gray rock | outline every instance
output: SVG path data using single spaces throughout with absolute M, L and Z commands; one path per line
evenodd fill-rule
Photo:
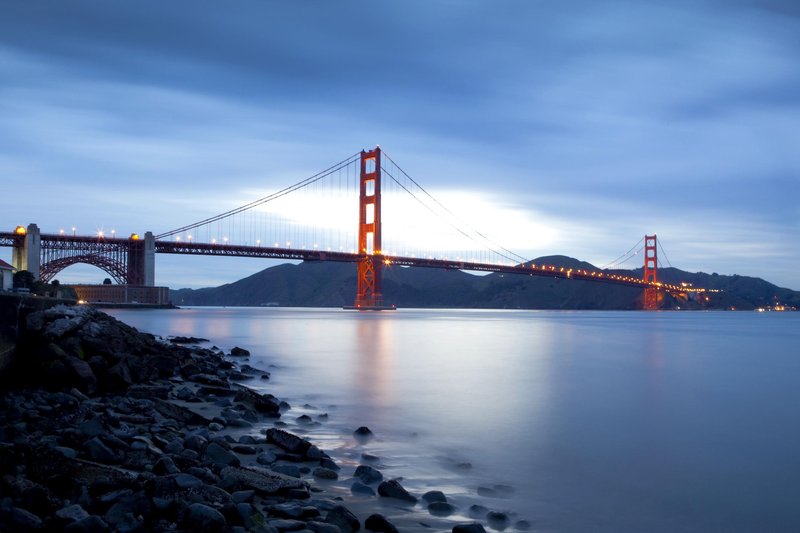
M 187 508 L 185 516 L 185 522 L 187 526 L 195 528 L 199 531 L 224 531 L 226 524 L 225 518 L 221 513 L 215 509 L 206 505 L 199 503 L 193 503 Z
M 70 523 L 87 518 L 89 515 L 79 504 L 73 504 L 60 509 L 55 512 L 56 517 L 63 521 L 65 523 Z
M 248 503 L 253 501 L 255 494 L 255 490 L 244 490 L 240 491 L 232 492 L 231 496 L 232 500 L 236 503 L 243 503 L 247 502 Z
M 240 459 L 232 452 L 224 448 L 219 444 L 215 442 L 211 442 L 205 449 L 202 456 L 203 460 L 210 463 L 231 466 L 240 466 Z
M 190 474 L 184 473 L 179 473 L 171 476 L 175 481 L 177 487 L 181 489 L 193 488 L 203 485 L 203 481 L 194 476 Z
M 239 402 L 251 408 L 260 413 L 270 416 L 279 416 L 280 404 L 279 400 L 270 394 L 261 394 L 247 388 L 243 387 L 236 392 L 234 397 L 234 401 Z
M 305 522 L 299 520 L 285 519 L 279 519 L 275 520 L 270 520 L 268 525 L 276 529 L 280 532 L 287 531 L 299 531 L 305 528 L 306 526 Z
M 114 463 L 119 461 L 119 456 L 101 441 L 98 437 L 94 437 L 85 443 L 88 455 L 93 460 L 102 463 L 109 464 Z
M 375 513 L 368 517 L 365 522 L 365 528 L 372 531 L 383 533 L 398 533 L 397 528 L 382 515 Z
M 333 524 L 328 524 L 323 522 L 315 521 L 310 521 L 306 523 L 306 527 L 314 533 L 341 533 L 341 529 L 337 526 Z
M 446 502 L 447 498 L 441 491 L 433 490 L 434 491 L 429 491 L 425 493 L 422 497 L 422 499 L 429 503 L 436 502 Z
M 153 467 L 153 473 L 160 475 L 175 474 L 180 472 L 179 468 L 175 464 L 173 460 L 168 456 L 165 455 L 160 457 Z
M 254 455 L 257 453 L 257 449 L 254 446 L 242 444 L 237 444 L 232 447 L 232 450 L 237 453 L 248 455 Z
M 257 455 L 256 460 L 259 464 L 265 465 L 269 465 L 275 462 L 277 458 L 274 453 L 269 451 L 265 451 Z
M 301 472 L 299 467 L 295 465 L 277 464 L 279 465 L 272 465 L 271 470 L 278 473 L 296 478 L 301 478 Z
M 510 519 L 507 513 L 498 511 L 490 511 L 486 514 L 486 518 L 489 524 L 493 529 L 497 529 L 501 530 L 506 528 L 510 523 Z
M 378 470 L 370 466 L 366 465 L 360 465 L 355 469 L 354 477 L 360 479 L 363 483 L 367 485 L 383 481 L 383 477 L 382 473 Z
M 276 428 L 268 428 L 266 436 L 268 442 L 276 445 L 291 453 L 303 455 L 308 451 L 311 446 L 310 442 L 302 438 L 280 429 Z
M 479 523 L 470 523 L 468 524 L 458 524 L 452 527 L 452 533 L 487 533 L 483 526 Z
M 378 488 L 378 495 L 385 497 L 389 497 L 413 503 L 417 503 L 417 498 L 407 492 L 397 480 L 389 480 L 381 483 Z
M 300 480 L 271 471 L 255 467 L 239 467 L 231 466 L 223 469 L 220 474 L 223 480 L 223 485 L 239 488 L 247 488 L 255 490 L 261 494 L 274 494 L 285 491 L 289 489 L 306 489 L 306 484 Z
M 375 490 L 371 486 L 366 485 L 359 481 L 355 481 L 351 486 L 351 492 L 354 494 L 360 494 L 372 496 L 375 496 L 376 494 Z
M 64 533 L 102 533 L 110 530 L 107 524 L 99 516 L 93 515 L 74 522 L 68 525 L 63 529 Z
M 474 504 L 469 507 L 469 516 L 473 518 L 484 518 L 488 512 L 490 510 L 482 505 Z
M 360 443 L 365 443 L 372 439 L 374 435 L 370 429 L 366 426 L 362 426 L 358 428 L 353 432 L 354 438 Z
M 427 508 L 430 513 L 435 516 L 448 516 L 454 513 L 456 509 L 452 504 L 442 501 L 434 501 L 429 504 Z
M 326 468 L 322 467 L 318 467 L 313 470 L 312 474 L 316 478 L 330 480 L 334 480 L 338 479 L 338 474 L 333 470 Z
M 527 530 L 531 529 L 532 526 L 530 522 L 526 520 L 519 520 L 514 524 L 516 529 L 521 530 Z
M 90 365 L 86 362 L 74 356 L 67 356 L 66 362 L 78 380 L 77 385 L 79 389 L 88 392 L 94 392 L 97 384 L 97 379 Z
M 6 514 L 6 518 L 11 528 L 9 531 L 30 531 L 42 529 L 44 524 L 38 516 L 24 509 L 16 507 L 12 507 Z
M 231 356 L 238 357 L 245 357 L 250 356 L 250 352 L 248 350 L 235 346 L 235 347 L 231 349 L 230 354 Z
M 359 530 L 361 526 L 359 520 L 352 512 L 342 505 L 337 505 L 328 512 L 324 522 L 338 526 L 342 533 L 353 533 Z

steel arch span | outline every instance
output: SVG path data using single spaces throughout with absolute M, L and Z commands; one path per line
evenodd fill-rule
M 51 260 L 41 266 L 40 275 L 41 281 L 48 283 L 54 278 L 57 273 L 66 268 L 73 265 L 82 263 L 98 267 L 110 275 L 113 280 L 118 284 L 127 284 L 127 264 L 99 254 L 93 253 L 79 255 L 72 255 Z

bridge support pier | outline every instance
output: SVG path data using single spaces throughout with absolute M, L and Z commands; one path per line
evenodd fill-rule
M 12 266 L 18 271 L 25 270 L 31 273 L 35 280 L 39 280 L 40 276 L 41 244 L 40 230 L 36 224 L 30 223 L 27 228 L 22 247 L 14 247 L 12 253 Z
M 131 238 L 128 251 L 127 262 L 127 277 L 126 281 L 128 285 L 147 286 L 151 287 L 155 286 L 155 239 L 153 233 L 149 231 L 145 233 L 144 239 L 137 239 Z

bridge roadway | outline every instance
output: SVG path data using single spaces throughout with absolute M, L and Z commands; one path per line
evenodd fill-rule
M 384 266 L 402 266 L 477 271 L 591 281 L 636 287 L 641 289 L 650 288 L 667 291 L 700 292 L 704 289 L 682 287 L 658 282 L 647 282 L 642 279 L 610 272 L 574 269 L 550 265 L 532 264 L 503 265 L 487 263 L 476 263 L 456 260 L 379 255 Z M 237 245 L 226 243 L 206 243 L 183 241 L 163 241 L 155 240 L 155 253 L 228 256 L 311 261 L 331 261 L 357 263 L 368 257 L 364 254 L 306 249 Z M 108 251 L 125 247 L 131 242 L 129 238 L 116 238 L 54 234 L 41 234 L 42 244 L 56 247 L 83 244 L 97 252 Z M 21 246 L 21 240 L 25 237 L 11 232 L 0 232 L 0 246 Z

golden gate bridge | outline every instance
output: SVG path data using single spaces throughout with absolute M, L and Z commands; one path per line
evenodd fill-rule
M 41 233 L 36 223 L 0 234 L 0 245 L 13 247 L 12 262 L 15 269 L 30 271 L 38 281 L 48 282 L 65 267 L 80 263 L 92 264 L 108 273 L 119 284 L 150 287 L 155 286 L 155 254 L 211 255 L 313 261 L 334 261 L 355 263 L 357 272 L 357 289 L 352 308 L 362 310 L 388 309 L 381 290 L 382 271 L 393 266 L 438 268 L 572 279 L 637 287 L 643 289 L 643 309 L 658 309 L 660 295 L 706 292 L 704 288 L 658 282 L 659 244 L 656 235 L 647 235 L 611 265 L 620 265 L 643 252 L 643 276 L 639 278 L 622 272 L 573 268 L 530 262 L 467 224 L 425 189 L 379 148 L 361 151 L 320 172 L 266 196 L 211 217 L 157 235 L 150 232 L 122 237 L 95 234 Z

